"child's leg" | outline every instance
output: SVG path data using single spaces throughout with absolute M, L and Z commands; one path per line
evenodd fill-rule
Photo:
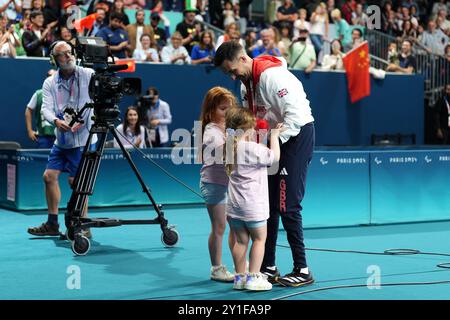
M 231 228 L 233 232 L 236 237 L 236 242 L 233 248 L 232 252 L 235 269 L 236 273 L 242 273 L 242 274 L 246 272 L 246 255 L 248 247 L 249 239 L 249 233 L 245 227 L 237 227 L 231 223 L 230 224 Z
M 224 232 L 225 232 L 226 225 L 225 204 L 218 204 L 216 205 L 207 205 L 209 215 L 211 222 L 211 232 L 209 236 L 208 243 L 209 250 L 211 262 L 211 266 L 218 266 L 222 264 L 222 244 Z
M 249 273 L 259 273 L 261 268 L 262 263 L 264 256 L 265 245 L 267 234 L 267 226 L 265 223 L 263 226 L 255 228 L 249 228 L 250 235 L 252 240 L 252 245 L 250 251 L 250 258 Z

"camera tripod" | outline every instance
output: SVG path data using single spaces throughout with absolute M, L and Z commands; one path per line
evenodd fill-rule
M 92 125 L 72 187 L 72 192 L 65 215 L 66 237 L 72 244 L 72 251 L 77 255 L 86 255 L 90 248 L 90 240 L 83 234 L 83 230 L 90 228 L 115 227 L 123 225 L 140 224 L 159 224 L 162 231 L 161 242 L 168 247 L 172 247 L 176 245 L 179 239 L 179 235 L 174 226 L 170 226 L 165 218 L 162 210 L 162 206 L 156 203 L 133 161 L 130 155 L 119 138 L 113 123 L 113 121 L 105 120 L 100 121 L 96 119 Z M 123 154 L 127 160 L 130 166 L 157 213 L 157 217 L 151 220 L 123 220 L 111 218 L 93 218 L 83 217 L 83 209 L 87 204 L 88 196 L 93 195 L 94 186 L 97 177 L 104 148 L 107 136 L 110 131 L 118 143 Z M 98 140 L 96 144 L 95 150 L 89 150 L 94 134 L 98 134 Z

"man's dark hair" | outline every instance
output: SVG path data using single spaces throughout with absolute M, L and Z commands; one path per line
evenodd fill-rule
M 30 19 L 34 19 L 35 18 L 38 16 L 43 15 L 43 12 L 39 10 L 33 10 L 30 14 Z
M 124 14 L 123 14 L 120 12 L 112 12 L 110 15 L 110 21 L 115 20 L 113 19 L 117 19 L 121 21 L 122 23 L 124 20 Z
M 151 95 L 155 96 L 158 95 L 159 97 L 159 92 L 157 88 L 155 87 L 149 87 L 146 92 L 148 94 L 146 95 Z
M 352 32 L 357 31 L 358 32 L 360 37 L 364 36 L 363 35 L 362 31 L 358 28 L 354 28 L 352 31 Z
M 227 41 L 229 42 L 224 42 L 217 50 L 214 59 L 214 64 L 216 67 L 220 67 L 222 65 L 225 60 L 232 61 L 236 58 L 239 53 L 243 50 L 243 47 L 236 41 Z
M 408 42 L 410 45 L 412 49 L 413 46 L 413 42 L 412 41 L 408 39 L 405 39 L 401 42 L 403 43 L 404 42 Z

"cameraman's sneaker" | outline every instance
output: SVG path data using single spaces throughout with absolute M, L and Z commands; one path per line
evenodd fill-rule
M 234 275 L 227 270 L 226 266 L 222 265 L 218 266 L 212 266 L 211 269 L 211 274 L 210 276 L 211 280 L 223 282 L 233 282 L 234 280 Z
M 237 290 L 241 290 L 245 289 L 246 281 L 247 276 L 244 274 L 235 274 L 234 279 L 233 289 Z
M 29 233 L 36 236 L 58 236 L 60 235 L 59 228 L 59 224 L 51 224 L 47 222 L 46 222 L 39 225 L 41 226 L 28 228 L 28 233 Z
M 307 268 L 299 269 L 301 268 L 294 268 L 293 272 L 290 273 L 278 278 L 278 283 L 284 286 L 295 287 L 303 286 L 308 285 L 313 283 L 314 281 L 312 274 Z
M 272 284 L 268 281 L 266 276 L 261 273 L 248 273 L 245 285 L 245 289 L 253 291 L 264 291 L 271 290 L 272 288 Z
M 278 278 L 280 277 L 280 273 L 275 265 L 271 267 L 261 267 L 261 273 L 266 276 L 268 281 L 273 284 L 277 282 Z

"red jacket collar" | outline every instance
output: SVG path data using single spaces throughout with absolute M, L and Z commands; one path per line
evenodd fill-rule
M 266 70 L 273 67 L 277 67 L 282 65 L 282 62 L 277 58 L 273 56 L 261 56 L 253 59 L 252 73 L 253 77 L 253 88 L 256 88 L 256 86 L 259 82 L 261 74 Z

